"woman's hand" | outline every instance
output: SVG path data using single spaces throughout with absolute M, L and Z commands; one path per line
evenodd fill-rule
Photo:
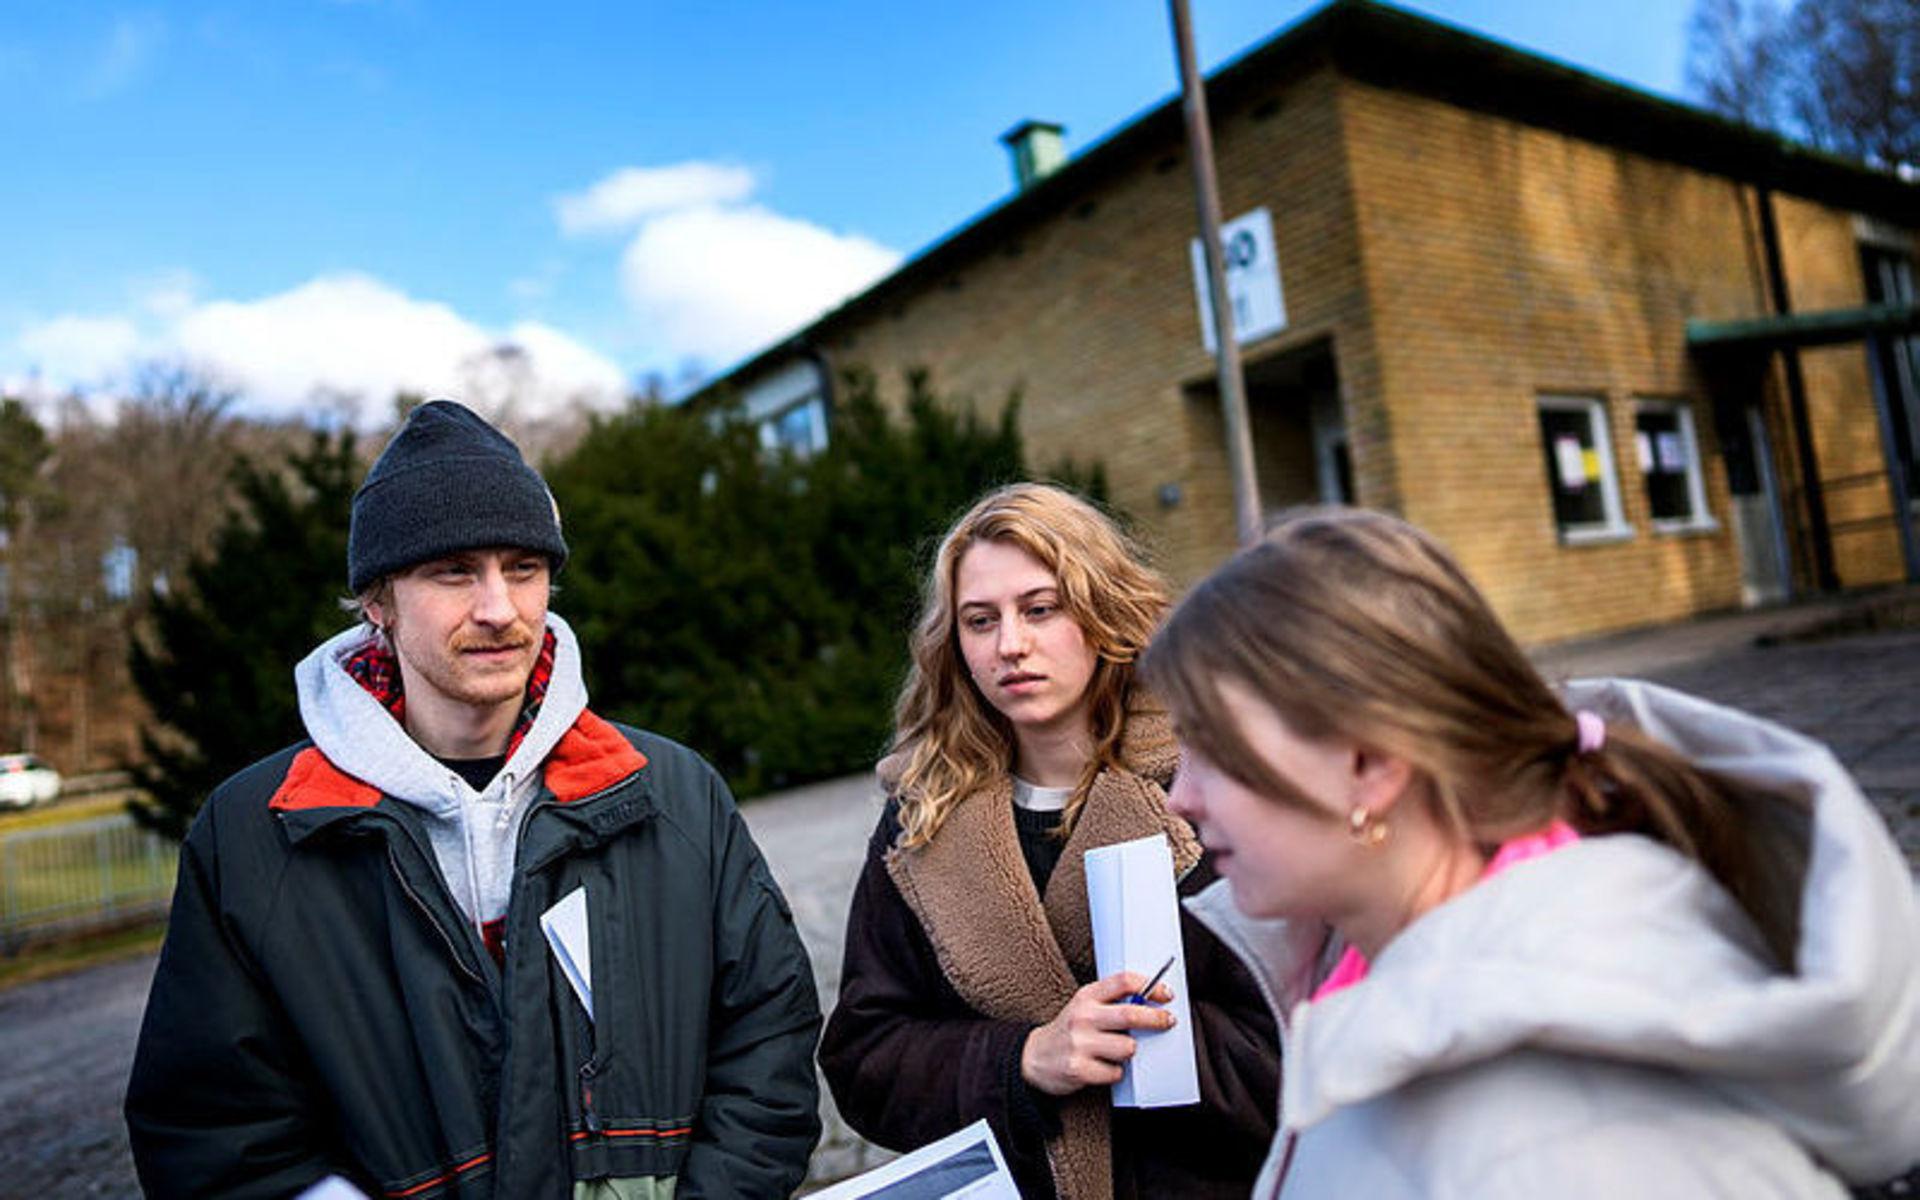
M 1128 1031 L 1138 1029 L 1157 1031 L 1171 1028 L 1176 1021 L 1172 1012 L 1124 1002 L 1148 981 L 1143 975 L 1122 971 L 1081 987 L 1053 1020 L 1029 1033 L 1021 1054 L 1021 1075 L 1028 1084 L 1049 1095 L 1063 1096 L 1091 1085 L 1111 1085 L 1122 1078 L 1124 1064 L 1135 1054 L 1136 1044 Z M 1148 999 L 1164 1005 L 1173 998 L 1171 989 L 1162 981 Z

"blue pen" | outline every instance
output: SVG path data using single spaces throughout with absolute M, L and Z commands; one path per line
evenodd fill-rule
M 1127 1002 L 1131 1004 L 1139 1005 L 1148 1003 L 1148 997 L 1166 974 L 1176 960 L 1177 955 L 1170 957 L 1152 977 L 1145 986 L 1131 996 Z

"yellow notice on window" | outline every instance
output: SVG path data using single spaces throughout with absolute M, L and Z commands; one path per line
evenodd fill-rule
M 1601 476 L 1600 458 L 1596 448 L 1583 448 L 1582 455 L 1582 463 L 1585 479 L 1590 482 L 1599 480 Z

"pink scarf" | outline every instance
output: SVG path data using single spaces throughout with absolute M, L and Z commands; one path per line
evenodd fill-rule
M 1564 821 L 1557 819 L 1540 832 L 1511 839 L 1502 844 L 1487 864 L 1480 879 L 1485 880 L 1517 863 L 1541 856 L 1580 839 L 1578 833 Z M 1368 961 L 1357 948 L 1349 945 L 1329 976 L 1311 996 L 1311 1001 L 1318 1001 L 1364 979 L 1369 969 Z

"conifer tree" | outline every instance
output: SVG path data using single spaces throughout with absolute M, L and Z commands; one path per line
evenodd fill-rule
M 753 426 L 738 418 L 649 405 L 597 423 L 576 450 L 549 471 L 573 553 L 553 604 L 578 630 L 596 707 L 612 716 L 657 730 L 697 747 L 743 795 L 865 769 L 884 748 L 923 576 L 937 537 L 961 511 L 989 487 L 1027 476 L 1013 400 L 991 421 L 936 395 L 922 371 L 908 375 L 904 419 L 888 418 L 870 375 L 856 372 L 842 380 L 827 449 L 808 457 L 765 451 Z
M 144 760 L 132 769 L 146 797 L 129 805 L 141 824 L 180 838 L 210 791 L 230 774 L 302 737 L 291 669 L 316 643 L 343 627 L 342 593 L 350 501 L 362 470 L 350 429 L 335 435 L 315 433 L 309 446 L 279 467 L 242 459 L 235 472 L 236 506 L 217 533 L 212 550 L 189 567 L 184 587 L 176 583 L 152 595 L 151 628 L 132 645 L 130 671 L 153 717 L 141 734 Z

